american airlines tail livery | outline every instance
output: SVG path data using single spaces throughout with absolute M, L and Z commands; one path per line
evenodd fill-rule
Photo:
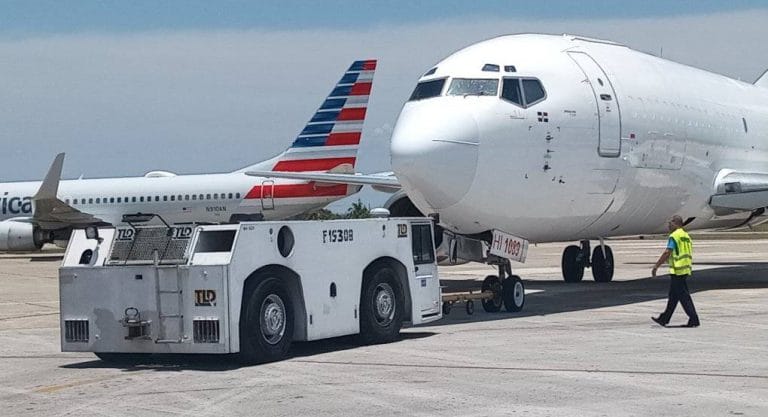
M 610 281 L 613 276 L 613 254 L 603 237 L 664 232 L 667 219 L 676 214 L 686 219 L 687 229 L 731 228 L 764 221 L 768 204 L 768 73 L 751 84 L 653 56 L 613 42 L 566 35 L 521 34 L 497 37 L 461 49 L 430 68 L 419 80 L 409 100 L 403 106 L 391 139 L 391 161 L 395 177 L 319 175 L 314 180 L 383 185 L 402 188 L 389 202 L 393 216 L 418 212 L 437 215 L 441 224 L 456 235 L 485 241 L 495 253 L 524 248 L 528 242 L 581 242 L 564 249 L 561 268 L 565 281 L 580 281 L 589 266 L 596 281 Z M 599 241 L 592 252 L 589 240 Z
M 377 62 L 373 59 L 353 63 L 289 148 L 275 158 L 229 173 L 190 175 L 178 175 L 163 171 L 152 171 L 142 177 L 60 180 L 64 155 L 59 153 L 43 182 L 13 182 L 0 184 L 0 251 L 25 251 L 39 249 L 45 243 L 68 239 L 73 228 L 95 225 L 120 224 L 124 214 L 143 213 L 159 214 L 167 223 L 225 223 L 253 219 L 280 219 L 321 207 L 359 191 L 359 185 L 333 184 L 291 179 L 277 180 L 247 176 L 245 172 L 251 170 L 264 170 L 270 172 L 353 172 Z

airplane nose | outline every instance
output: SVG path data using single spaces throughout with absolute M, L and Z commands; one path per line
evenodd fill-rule
M 474 179 L 478 160 L 479 140 L 479 131 L 477 123 L 472 114 L 451 103 L 425 102 L 407 103 L 398 119 L 391 140 L 392 168 L 408 194 L 416 193 L 434 209 L 443 209 L 460 201 L 468 191 Z

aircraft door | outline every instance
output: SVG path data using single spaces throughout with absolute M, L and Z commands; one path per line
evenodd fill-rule
M 621 150 L 621 123 L 620 110 L 616 95 L 611 82 L 607 75 L 595 60 L 585 52 L 569 52 L 569 55 L 581 69 L 593 91 L 597 108 L 598 124 L 598 154 L 603 157 L 619 157 Z
M 261 202 L 263 210 L 274 210 L 274 184 L 275 184 L 273 180 L 266 180 L 262 182 L 261 191 Z

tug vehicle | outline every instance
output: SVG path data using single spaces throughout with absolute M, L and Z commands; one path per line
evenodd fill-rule
M 441 319 L 441 294 L 433 240 L 434 232 L 431 218 L 378 218 L 358 220 L 250 222 L 222 225 L 153 225 L 153 215 L 132 215 L 125 218 L 126 226 L 111 228 L 90 228 L 74 230 L 59 272 L 62 352 L 93 352 L 103 360 L 122 360 L 154 353 L 238 354 L 246 363 L 268 362 L 285 358 L 293 341 L 311 341 L 358 333 L 364 343 L 384 343 L 396 340 L 403 324 L 417 325 Z

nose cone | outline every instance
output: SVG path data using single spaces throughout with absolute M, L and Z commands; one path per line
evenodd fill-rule
M 391 142 L 392 167 L 408 195 L 414 197 L 413 201 L 423 200 L 434 209 L 443 209 L 460 201 L 468 191 L 474 179 L 478 160 L 479 130 L 476 122 L 471 114 L 453 103 L 436 100 L 406 103 L 394 129 Z

